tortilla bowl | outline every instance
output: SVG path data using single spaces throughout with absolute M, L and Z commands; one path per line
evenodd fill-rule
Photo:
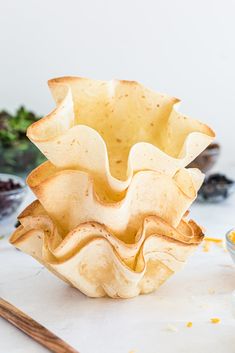
M 57 106 L 54 111 L 28 128 L 27 133 L 28 137 L 42 152 L 52 164 L 61 169 L 76 169 L 87 172 L 95 177 L 98 177 L 114 191 L 122 192 L 128 188 L 135 173 L 142 170 L 153 170 L 172 176 L 180 169 L 185 167 L 201 153 L 214 139 L 214 133 L 208 126 L 177 112 L 175 108 L 179 103 L 179 99 L 155 92 L 134 81 L 100 81 L 76 77 L 63 77 L 50 80 L 49 85 Z
M 26 181 L 48 214 L 58 227 L 62 234 L 66 234 L 82 223 L 89 221 L 95 221 L 106 226 L 118 237 L 126 242 L 132 242 L 134 236 L 141 225 L 145 216 L 154 215 L 160 217 L 173 227 L 177 227 L 184 214 L 188 209 L 197 196 L 197 192 L 203 181 L 204 176 L 198 169 L 182 169 L 177 172 L 173 178 L 161 173 L 150 171 L 143 171 L 135 174 L 127 191 L 123 194 L 116 193 L 107 189 L 105 185 L 94 180 L 88 173 L 75 170 L 57 170 L 50 162 L 46 162 L 31 173 Z
M 203 239 L 203 233 L 201 229 L 194 221 L 183 218 L 177 227 L 173 227 L 161 218 L 156 216 L 146 216 L 136 234 L 133 243 L 128 243 L 118 238 L 105 226 L 97 222 L 84 222 L 64 236 L 42 206 L 39 201 L 34 201 L 19 217 L 20 225 L 10 238 L 10 242 L 19 249 L 32 256 L 60 278 L 71 285 L 77 288 L 83 293 L 91 297 L 109 296 L 113 298 L 129 298 L 154 291 L 171 276 L 183 267 L 188 258 L 192 254 Z

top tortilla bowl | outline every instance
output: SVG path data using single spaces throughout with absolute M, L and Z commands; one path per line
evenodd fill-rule
M 178 113 L 175 108 L 179 103 L 178 99 L 155 92 L 134 81 L 101 81 L 75 77 L 63 77 L 49 80 L 49 86 L 57 106 L 54 111 L 29 127 L 27 133 L 30 139 L 55 166 L 62 169 L 72 168 L 87 172 L 104 181 L 115 191 L 121 192 L 128 187 L 135 172 L 142 170 L 153 170 L 172 176 L 180 169 L 185 167 L 201 153 L 211 142 L 216 134 L 206 125 Z

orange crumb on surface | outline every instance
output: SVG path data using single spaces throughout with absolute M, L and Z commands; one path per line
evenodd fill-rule
M 212 324 L 219 324 L 221 321 L 221 319 L 217 318 L 211 318 L 210 321 Z
M 192 322 L 189 322 L 185 325 L 189 328 L 191 328 L 193 324 Z
M 205 252 L 209 252 L 210 248 L 210 243 L 204 240 L 203 245 L 203 251 Z

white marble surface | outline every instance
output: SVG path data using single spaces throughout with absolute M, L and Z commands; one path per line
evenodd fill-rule
M 5 239 L 0 241 L 0 296 L 14 304 L 79 350 L 80 353 L 128 353 L 132 352 L 139 353 L 196 353 L 200 352 L 227 353 L 235 353 L 235 340 L 234 336 L 235 324 L 232 301 L 232 292 L 235 288 L 235 268 L 227 252 L 216 245 L 212 245 L 209 252 L 203 252 L 201 247 L 192 257 L 184 270 L 174 276 L 155 293 L 130 300 L 94 299 L 87 298 L 76 290 L 68 286 L 55 277 L 34 260 L 28 256 L 14 249 Z M 195 205 L 192 210 L 192 216 L 200 223 L 207 227 L 207 236 L 223 237 L 226 231 L 235 225 L 234 211 L 235 197 L 219 205 Z M 0 353 L 36 353 L 47 351 L 0 318 Z M 209 322 L 212 317 L 221 317 L 221 323 L 215 326 Z M 192 328 L 185 327 L 188 320 L 193 322 Z M 170 325 L 176 332 L 169 330 Z

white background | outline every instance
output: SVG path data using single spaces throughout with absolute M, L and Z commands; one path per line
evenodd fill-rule
M 0 108 L 14 109 L 22 103 L 41 114 L 46 114 L 54 107 L 46 83 L 47 79 L 58 76 L 69 75 L 77 75 L 100 79 L 120 78 L 137 80 L 152 88 L 178 97 L 182 99 L 181 111 L 210 124 L 216 131 L 223 148 L 222 160 L 223 164 L 235 160 L 232 152 L 235 145 L 234 121 L 235 117 L 234 107 L 235 57 L 235 0 L 229 0 L 120 0 L 47 0 L 6 0 L 0 0 Z
M 182 98 L 181 111 L 213 126 L 223 147 L 220 168 L 227 166 L 230 174 L 235 175 L 235 147 L 235 114 L 234 110 L 235 54 L 235 0 L 76 0 L 0 0 L 0 108 L 6 108 L 12 111 L 21 103 L 41 114 L 46 114 L 54 106 L 46 85 L 47 78 L 65 75 L 77 75 L 100 79 L 120 78 L 137 80 L 152 88 Z M 234 268 L 228 254 L 221 248 L 214 246 L 209 253 L 198 251 L 185 269 L 171 279 L 155 293 L 147 297 L 141 296 L 133 300 L 116 302 L 105 299 L 95 301 L 83 296 L 57 279 L 28 256 L 16 251 L 3 240 L 0 245 L 0 295 L 36 319 L 82 352 L 87 353 L 94 351 L 94 343 L 97 352 L 129 353 L 132 349 L 137 353 L 172 352 L 173 345 L 176 352 L 184 353 L 203 352 L 234 353 L 234 320 L 232 316 L 231 300 L 234 287 Z M 222 237 L 228 229 L 234 226 L 234 197 L 219 205 L 195 206 L 193 214 L 208 230 L 207 235 Z M 0 319 L 0 352 L 29 353 L 43 352 L 43 348 Z M 222 321 L 220 325 L 210 325 L 210 317 L 219 317 Z M 170 332 L 166 330 L 171 323 L 179 332 Z M 191 330 L 185 327 L 187 321 L 194 322 Z

